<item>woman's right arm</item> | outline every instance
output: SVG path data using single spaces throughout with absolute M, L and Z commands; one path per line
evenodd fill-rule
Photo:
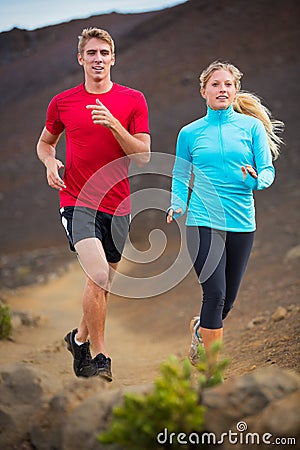
M 167 223 L 171 223 L 173 219 L 175 219 L 183 215 L 186 209 L 187 205 L 189 189 L 189 185 L 192 169 L 191 158 L 188 141 L 188 133 L 182 128 L 178 136 L 176 147 L 176 157 L 173 169 L 172 176 L 171 199 L 171 205 L 168 210 L 167 219 Z

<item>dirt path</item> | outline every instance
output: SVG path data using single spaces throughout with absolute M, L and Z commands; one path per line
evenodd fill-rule
M 272 271 L 260 260 L 264 255 L 258 248 L 254 252 L 235 308 L 225 323 L 225 334 L 223 354 L 230 357 L 232 361 L 226 373 L 226 378 L 245 373 L 258 367 L 274 364 L 299 370 L 299 308 L 296 304 L 298 288 L 296 263 L 285 266 L 285 276 L 279 276 L 280 265 L 272 265 Z M 189 320 L 198 311 L 200 288 L 192 270 L 176 287 L 167 292 L 152 298 L 134 300 L 111 295 L 109 303 L 106 332 L 107 346 L 113 361 L 114 382 L 107 386 L 106 389 L 152 382 L 158 372 L 160 364 L 172 353 L 183 359 L 186 355 L 190 339 L 188 328 Z M 7 299 L 12 311 L 24 311 L 41 317 L 38 326 L 20 326 L 13 332 L 13 341 L 0 341 L 0 359 L 2 364 L 22 361 L 47 371 L 53 380 L 53 391 L 63 389 L 72 388 L 77 383 L 86 383 L 86 380 L 78 380 L 73 376 L 71 355 L 67 352 L 63 340 L 65 333 L 77 325 L 80 317 L 81 307 L 81 298 L 84 282 L 84 274 L 76 261 L 65 274 L 43 285 L 37 285 L 19 289 Z M 271 317 L 279 305 L 285 308 L 286 314 L 278 323 Z M 128 273 L 134 268 L 124 267 Z M 248 326 L 252 319 L 254 326 Z
M 79 264 L 75 263 L 66 274 L 44 285 L 31 286 L 19 289 L 7 299 L 12 311 L 23 311 L 29 313 L 33 318 L 38 317 L 38 326 L 20 326 L 14 332 L 11 341 L 0 341 L 0 358 L 2 363 L 15 363 L 21 361 L 33 364 L 52 373 L 53 377 L 59 377 L 64 386 L 73 376 L 71 355 L 66 351 L 63 339 L 64 334 L 78 324 L 81 311 L 81 299 L 84 283 L 84 276 Z M 159 336 L 164 334 L 163 330 L 157 333 L 156 326 L 153 316 L 157 313 L 159 299 L 141 300 L 133 300 L 117 297 L 112 295 L 109 303 L 106 332 L 107 345 L 113 359 L 114 387 L 151 382 L 157 372 L 159 364 L 171 353 L 176 353 L 177 349 L 188 345 L 187 336 L 182 332 L 180 343 L 174 347 L 174 340 L 169 332 L 161 342 Z M 184 357 L 184 351 L 178 354 Z

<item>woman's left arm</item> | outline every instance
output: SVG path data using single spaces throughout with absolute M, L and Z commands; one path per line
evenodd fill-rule
M 275 176 L 275 170 L 272 161 L 272 156 L 269 145 L 267 134 L 263 124 L 259 119 L 253 128 L 253 151 L 255 164 L 255 168 L 248 166 L 241 168 L 243 173 L 245 183 L 253 190 L 261 190 L 269 187 L 273 183 Z

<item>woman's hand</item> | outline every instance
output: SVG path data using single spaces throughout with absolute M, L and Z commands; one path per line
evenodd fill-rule
M 257 178 L 258 176 L 255 169 L 250 165 L 246 165 L 245 168 L 243 165 L 241 168 L 243 175 L 244 181 L 246 178 L 248 172 L 253 178 Z
M 170 208 L 167 215 L 167 219 L 166 219 L 168 224 L 169 224 L 173 221 L 173 217 L 174 211 L 172 208 Z M 176 215 L 177 214 L 181 214 L 182 212 L 182 208 L 178 208 L 180 209 L 175 210 Z

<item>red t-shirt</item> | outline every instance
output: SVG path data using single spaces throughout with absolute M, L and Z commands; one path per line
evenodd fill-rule
M 53 98 L 48 107 L 46 121 L 46 127 L 49 132 L 55 135 L 66 132 L 66 159 L 65 170 L 63 178 L 67 188 L 60 191 L 60 206 L 86 206 L 101 211 L 122 216 L 130 213 L 130 189 L 128 177 L 128 169 L 130 161 L 109 129 L 103 126 L 94 124 L 91 117 L 91 110 L 85 109 L 88 104 L 96 104 L 97 97 L 105 105 L 131 135 L 139 133 L 149 133 L 148 112 L 146 101 L 142 93 L 136 90 L 114 83 L 110 91 L 103 94 L 92 94 L 87 92 L 83 84 L 58 94 Z

